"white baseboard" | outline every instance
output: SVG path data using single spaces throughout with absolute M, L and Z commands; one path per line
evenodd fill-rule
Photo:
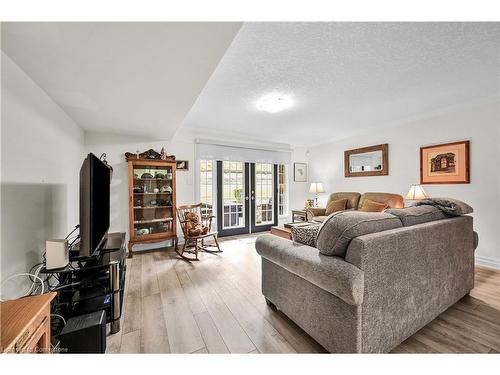
M 475 263 L 481 266 L 497 269 L 500 269 L 500 260 L 498 259 L 476 255 L 475 258 Z

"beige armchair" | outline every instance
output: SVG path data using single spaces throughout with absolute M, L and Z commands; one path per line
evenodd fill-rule
M 306 215 L 307 221 L 313 221 L 313 218 L 318 217 L 325 217 L 325 214 L 326 208 L 312 207 L 306 209 Z
M 357 209 L 361 194 L 356 192 L 336 192 L 329 195 L 326 206 L 332 201 L 340 199 L 348 199 L 346 209 Z M 322 222 L 326 217 L 326 208 L 321 208 L 313 207 L 306 210 L 307 220 L 312 221 Z

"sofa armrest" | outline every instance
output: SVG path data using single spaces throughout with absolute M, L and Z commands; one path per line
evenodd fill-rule
M 296 243 L 279 237 L 274 235 L 267 234 L 258 237 L 255 246 L 259 255 L 319 287 L 338 297 L 350 305 L 361 305 L 363 301 L 364 287 L 364 273 L 360 269 L 338 257 L 321 255 L 317 249 L 309 246 Z
M 473 240 L 474 250 L 476 250 L 479 244 L 479 237 L 477 232 L 475 230 L 473 233 Z
M 311 207 L 306 209 L 306 213 L 307 221 L 311 221 L 313 217 L 318 216 L 324 216 L 326 212 L 326 208 Z

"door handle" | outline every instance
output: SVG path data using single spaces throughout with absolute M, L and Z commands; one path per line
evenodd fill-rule
M 249 198 L 248 195 L 247 197 L 246 195 L 245 200 L 247 200 L 248 202 Z
M 253 196 L 252 195 L 251 200 L 255 200 L 255 197 Z

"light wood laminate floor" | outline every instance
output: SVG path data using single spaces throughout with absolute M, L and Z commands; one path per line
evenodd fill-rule
M 200 253 L 200 261 L 190 263 L 179 259 L 171 249 L 151 253 L 135 254 L 128 262 L 121 332 L 108 336 L 107 352 L 114 353 L 321 353 L 326 351 L 283 314 L 268 307 L 260 290 L 261 271 L 260 258 L 254 250 L 254 236 L 221 238 L 221 247 L 225 252 L 216 254 Z M 394 353 L 500 353 L 500 271 L 477 267 L 474 291 L 393 350 Z

